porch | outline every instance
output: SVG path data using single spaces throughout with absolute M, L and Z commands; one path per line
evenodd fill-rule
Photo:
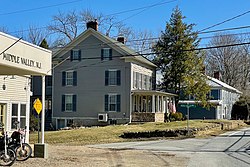
M 165 113 L 175 112 L 176 111 L 175 106 L 175 98 L 177 95 L 169 93 L 159 91 L 149 90 L 134 90 L 133 89 L 131 98 L 132 102 L 132 107 L 131 122 L 164 122 L 165 118 Z

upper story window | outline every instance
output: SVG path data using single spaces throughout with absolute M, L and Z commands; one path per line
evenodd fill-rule
M 121 71 L 119 70 L 108 70 L 106 71 L 105 72 L 105 83 L 106 87 L 107 85 L 112 86 L 121 85 Z
M 62 86 L 76 86 L 77 84 L 77 72 L 75 71 L 65 71 L 63 72 L 62 73 Z
M 76 111 L 76 95 L 68 94 L 64 94 L 66 95 L 62 95 L 62 111 L 73 112 L 71 111 Z
M 150 90 L 152 89 L 152 77 L 147 75 L 142 74 L 138 72 L 133 72 L 133 88 L 137 89 Z
M 101 60 L 112 60 L 112 49 L 110 48 L 102 48 L 101 51 Z
M 212 100 L 220 100 L 221 99 L 220 96 L 220 90 L 218 89 L 213 89 L 212 91 L 211 89 L 210 98 Z
M 71 61 L 78 60 L 76 61 L 81 61 L 81 50 L 79 49 L 73 49 L 72 51 L 71 49 L 71 54 L 70 59 Z

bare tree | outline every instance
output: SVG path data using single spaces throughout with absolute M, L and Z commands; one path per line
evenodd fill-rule
M 60 12 L 56 15 L 54 16 L 53 17 L 52 23 L 48 26 L 48 30 L 52 32 L 52 33 L 56 33 L 64 36 L 68 43 L 69 42 L 73 40 L 73 39 L 77 37 L 78 33 L 78 25 L 79 19 L 78 15 L 76 11 L 70 11 L 69 13 L 64 13 Z
M 110 15 L 105 16 L 101 13 L 97 13 L 97 14 L 94 13 L 90 10 L 83 10 L 79 12 L 73 11 L 72 11 L 68 13 L 64 13 L 60 12 L 57 15 L 53 16 L 52 22 L 51 23 L 48 27 L 49 31 L 58 35 L 59 35 L 59 39 L 58 37 L 57 40 L 61 44 L 63 43 L 67 43 L 71 41 L 79 35 L 79 33 L 83 32 L 86 28 L 86 23 L 90 21 L 96 20 L 98 23 L 99 31 L 108 36 L 112 36 L 113 37 L 118 35 L 119 34 L 123 34 L 124 36 L 128 36 L 131 32 L 131 28 L 127 27 L 124 23 L 116 20 L 118 19 L 114 16 Z
M 246 84 L 248 80 L 249 76 L 249 68 L 250 64 L 249 57 L 249 46 L 245 45 L 241 46 L 234 46 L 220 47 L 211 49 L 206 52 L 206 66 L 207 74 L 211 76 L 212 76 L 214 71 L 220 71 L 222 74 L 222 81 L 232 86 L 244 91 L 245 88 L 246 90 Z M 227 34 L 216 34 L 211 40 L 209 44 L 209 46 L 214 46 L 229 45 L 241 43 L 242 39 L 239 37 L 235 35 Z
M 150 31 L 144 30 L 146 31 L 140 31 L 134 32 L 130 40 L 129 44 L 132 48 L 138 52 L 138 53 L 143 54 L 150 52 L 151 52 L 154 41 L 153 42 L 152 33 Z M 147 58 L 152 59 L 151 55 L 146 55 Z
M 25 39 L 33 44 L 37 45 L 41 45 L 40 44 L 43 40 L 44 39 L 48 36 L 48 33 L 46 32 L 47 31 L 40 28 L 35 27 L 37 26 L 31 25 L 30 24 L 29 29 L 27 35 L 24 36 L 24 40 Z

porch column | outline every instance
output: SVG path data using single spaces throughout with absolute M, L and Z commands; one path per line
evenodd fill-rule
M 169 106 L 168 108 L 169 104 L 169 97 L 166 97 L 166 105 L 167 111 L 166 109 L 167 113 L 169 113 Z
M 44 134 L 45 120 L 45 77 L 43 74 L 42 79 L 42 111 L 41 126 L 42 140 L 42 144 L 44 144 Z
M 160 104 L 159 95 L 157 95 L 157 104 L 156 108 L 157 108 L 156 112 L 159 112 L 160 108 L 160 106 L 159 102 Z
M 152 95 L 152 113 L 155 113 L 155 95 Z
M 164 105 L 165 105 L 164 101 L 164 97 L 162 95 L 161 98 L 161 109 L 162 111 L 160 112 L 165 113 L 165 109 Z
M 148 96 L 146 96 L 146 112 L 150 111 L 149 110 L 149 109 Z
M 136 95 L 136 111 L 139 112 L 139 97 L 138 99 L 139 95 Z

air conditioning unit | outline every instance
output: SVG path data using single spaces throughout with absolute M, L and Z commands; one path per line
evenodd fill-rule
M 108 121 L 108 117 L 107 113 L 99 113 L 98 116 L 98 121 L 101 122 L 107 122 Z

